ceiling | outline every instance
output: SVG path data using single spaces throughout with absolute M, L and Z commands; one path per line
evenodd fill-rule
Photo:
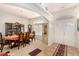
M 41 3 L 41 7 L 45 8 L 46 10 L 44 10 L 43 9 L 37 6 L 37 4 L 34 3 L 31 4 L 30 2 L 29 4 L 25 3 L 23 4 L 23 3 L 20 3 L 18 4 L 17 2 L 16 4 L 0 4 L 0 10 L 2 12 L 10 13 L 10 14 L 16 15 L 16 16 L 19 16 L 19 17 L 24 17 L 24 18 L 33 19 L 33 18 L 37 18 L 41 16 L 42 13 L 44 15 L 46 12 L 45 11 L 49 11 L 49 13 L 51 13 L 51 15 L 53 15 L 54 16 L 54 18 L 56 17 L 57 19 L 63 19 L 67 17 L 67 18 L 73 18 L 74 17 L 74 13 L 73 13 L 74 12 L 74 9 L 71 8 L 77 5 L 77 4 L 74 3 Z M 27 7 L 30 6 L 31 7 L 31 9 L 28 8 Z M 47 18 L 48 16 L 46 16 Z M 27 6 L 27 5 L 29 5 Z M 39 12 L 37 13 L 37 12 Z M 38 14 L 38 13 L 40 13 Z M 48 14 L 48 13 L 47 13 Z M 63 17 L 63 18 L 62 18 Z
M 9 4 L 0 4 L 0 11 L 3 12 L 12 14 L 17 16 L 26 18 L 30 19 L 39 17 L 41 16 L 37 13 L 25 8 L 22 8 L 22 7 Z
M 52 13 L 55 12 L 61 11 L 72 7 L 76 5 L 77 4 L 71 3 L 43 3 L 42 6 L 44 6 L 48 11 Z
M 75 10 L 78 4 L 72 3 L 45 3 L 41 4 L 43 7 L 44 8 L 52 14 L 56 20 L 60 20 L 73 19 L 74 18 L 76 14 L 75 15 Z

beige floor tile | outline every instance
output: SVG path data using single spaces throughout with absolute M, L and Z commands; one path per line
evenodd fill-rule
M 31 56 L 27 53 L 29 53 L 35 49 L 38 48 L 42 50 L 42 52 L 41 52 L 36 56 L 53 56 L 54 53 L 58 45 L 58 43 L 53 43 L 52 45 L 48 46 L 45 44 L 40 40 L 36 40 L 30 43 L 30 45 L 28 44 L 27 43 L 26 47 L 20 46 L 20 47 L 19 51 L 17 47 L 12 49 L 11 49 L 6 46 L 5 47 L 3 51 L 10 51 L 10 55 L 13 56 Z M 78 49 L 70 46 L 67 46 L 67 55 L 70 56 L 79 56 L 79 51 L 77 50 Z
M 30 45 L 28 44 L 27 43 L 26 47 L 22 47 L 21 45 L 19 51 L 17 47 L 12 49 L 11 49 L 7 47 L 5 47 L 3 51 L 10 51 L 10 55 L 13 56 L 29 56 L 29 54 L 27 53 L 29 53 L 35 49 L 38 48 L 42 50 L 43 51 L 46 47 L 48 46 L 39 40 L 36 40 L 30 43 Z M 38 55 L 43 55 L 42 51 L 41 53 Z

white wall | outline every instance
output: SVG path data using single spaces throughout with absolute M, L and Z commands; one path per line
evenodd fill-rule
M 76 41 L 77 43 L 76 34 L 76 21 L 75 23 L 76 19 L 75 17 L 76 13 L 75 15 L 75 10 L 73 7 L 72 9 L 66 10 L 58 13 L 58 12 L 54 14 L 53 13 L 54 19 L 55 20 L 51 19 L 53 20 L 48 23 L 50 23 L 49 26 L 49 33 L 50 31 L 49 36 L 49 40 L 48 41 L 49 45 L 50 45 L 56 42 L 57 43 L 66 44 L 67 45 L 76 47 Z M 67 26 L 65 26 L 66 23 Z
M 41 24 L 37 24 L 33 26 L 35 28 L 33 28 L 36 33 L 36 35 L 42 36 L 42 29 L 43 31 L 42 26 Z
M 47 23 L 47 20 L 42 17 L 38 17 L 40 18 L 36 18 L 31 20 L 31 23 L 33 26 L 34 31 L 35 29 L 36 35 L 38 35 L 42 36 L 42 32 L 43 28 L 42 30 L 42 24 Z
M 56 20 L 55 25 L 55 42 L 58 43 L 65 44 L 70 46 L 74 46 L 75 48 L 76 44 L 76 40 L 77 41 L 76 37 L 75 33 L 76 34 L 75 22 L 73 20 L 75 19 L 69 19 L 65 20 Z
M 77 39 L 76 37 L 77 41 L 76 42 L 77 46 L 76 46 L 78 49 L 79 51 L 79 31 L 77 29 L 77 20 L 79 20 L 79 4 L 76 9 L 76 14 L 77 12 L 76 19 L 76 33 Z
M 48 27 L 48 44 L 49 46 L 54 43 L 55 43 L 55 39 L 54 34 L 55 36 L 54 29 L 54 20 L 52 21 L 50 21 Z
M 27 31 L 27 25 L 29 24 L 29 20 L 27 19 L 22 18 L 12 15 L 5 13 L 0 13 L 0 33 L 1 31 L 4 37 L 5 33 L 5 24 L 6 22 L 11 23 L 19 22 L 20 23 L 25 25 L 25 31 Z

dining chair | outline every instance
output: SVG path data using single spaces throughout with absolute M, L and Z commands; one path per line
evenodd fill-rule
M 33 38 L 35 41 L 35 31 L 33 31 Z
M 35 40 L 35 32 L 34 30 L 31 34 L 30 32 L 30 38 L 32 41 Z
M 26 43 L 30 44 L 30 33 L 28 32 L 26 32 Z
M 3 45 L 2 33 L 0 31 L 0 47 L 1 53 L 3 51 L 4 43 Z
M 22 32 L 18 34 L 19 38 L 18 36 L 18 43 L 17 41 L 18 45 L 18 50 L 21 44 L 22 45 L 23 45 L 24 48 L 24 32 L 23 34 Z
M 26 42 L 27 36 L 27 32 L 24 32 L 24 44 L 26 47 Z

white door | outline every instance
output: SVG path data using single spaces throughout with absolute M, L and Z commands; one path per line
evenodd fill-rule
M 63 43 L 70 46 L 75 46 L 76 41 L 75 36 L 76 38 L 75 33 L 75 23 L 72 21 L 67 20 L 67 21 L 62 22 L 64 23 L 64 38 Z
M 56 21 L 55 28 L 55 39 L 57 43 L 65 44 L 71 46 L 75 46 L 75 26 L 73 22 L 69 20 L 58 20 L 60 21 Z
M 63 43 L 64 35 L 64 27 L 62 22 L 57 20 L 55 23 L 55 27 L 54 25 L 55 29 L 55 42 L 59 43 Z

